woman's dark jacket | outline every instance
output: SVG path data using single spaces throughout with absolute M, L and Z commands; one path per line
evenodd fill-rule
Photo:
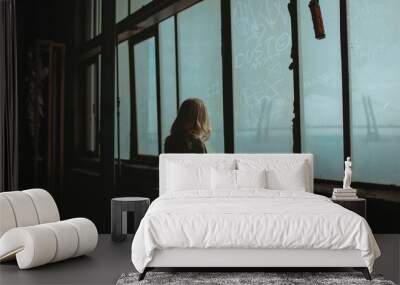
M 164 152 L 167 153 L 207 153 L 207 150 L 205 145 L 201 140 L 190 135 L 171 135 L 166 138 L 164 146 Z

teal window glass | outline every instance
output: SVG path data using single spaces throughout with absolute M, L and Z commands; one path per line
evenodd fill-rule
M 134 45 L 134 61 L 135 83 L 136 114 L 137 128 L 138 155 L 156 155 L 159 153 L 158 148 L 159 144 L 158 139 L 158 123 L 157 100 L 156 62 L 155 55 L 155 38 L 153 37 Z
M 301 124 L 302 152 L 314 154 L 314 174 L 315 178 L 339 180 L 343 179 L 343 134 L 342 111 L 342 88 L 340 30 L 340 5 L 339 0 L 320 0 L 320 5 L 323 16 L 326 38 L 322 40 L 315 39 L 312 21 L 308 1 L 298 1 L 299 41 L 300 79 L 301 109 Z
M 102 0 L 86 0 L 82 3 L 84 3 L 84 19 L 85 23 L 84 32 L 84 36 L 85 40 L 89 40 L 100 34 L 101 34 L 102 9 Z
M 84 72 L 84 103 L 83 118 L 84 116 L 84 150 L 93 156 L 100 156 L 99 142 L 100 122 L 100 107 L 101 83 L 100 79 L 101 73 L 101 56 L 97 55 L 93 61 L 85 67 Z
M 152 1 L 153 0 L 130 0 L 130 12 L 132 13 L 138 10 L 144 6 Z
M 131 106 L 130 83 L 129 60 L 129 49 L 128 42 L 126 41 L 118 44 L 118 58 L 117 60 L 118 76 L 117 80 L 119 97 L 120 102 L 119 107 L 119 135 L 120 159 L 130 159 L 131 129 Z M 119 151 L 117 147 L 115 147 L 115 152 Z M 116 153 L 117 158 L 118 153 Z
M 189 98 L 198 98 L 202 99 L 207 107 L 212 127 L 212 133 L 210 139 L 206 144 L 209 152 L 224 152 L 223 102 L 222 91 L 222 68 L 221 45 L 221 9 L 219 0 L 205 0 L 188 9 L 178 14 L 178 56 L 180 103 Z
M 400 185 L 400 68 L 400 18 L 398 14 L 400 10 L 400 1 L 396 0 L 375 1 L 369 0 L 352 0 L 347 2 L 348 8 L 348 16 L 351 104 L 351 134 L 353 169 L 353 180 L 372 183 Z
M 172 17 L 159 24 L 159 50 L 160 72 L 160 93 L 161 115 L 162 148 L 164 146 L 165 139 L 170 133 L 171 126 L 177 114 L 177 99 L 176 76 L 176 67 L 175 44 L 175 27 L 174 18 Z
M 122 20 L 128 16 L 129 12 L 129 0 L 115 0 L 116 8 L 116 22 L 118 22 Z
M 232 0 L 231 4 L 232 24 L 233 87 L 234 107 L 234 138 L 235 152 L 259 153 L 268 152 L 292 152 L 293 146 L 292 130 L 293 108 L 293 73 L 288 68 L 291 62 L 291 24 L 287 6 L 289 1 L 285 0 Z

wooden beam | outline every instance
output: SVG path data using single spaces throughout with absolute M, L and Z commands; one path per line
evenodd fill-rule
M 188 8 L 202 0 L 160 0 L 156 1 L 152 1 L 117 24 L 118 42 L 121 42 L 146 29 L 170 17 L 183 10 Z

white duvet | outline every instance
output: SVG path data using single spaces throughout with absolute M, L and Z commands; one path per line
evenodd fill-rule
M 380 255 L 380 251 L 373 236 L 369 226 L 364 218 L 332 202 L 328 198 L 305 192 L 249 189 L 245 190 L 211 193 L 192 191 L 183 191 L 164 194 L 153 202 L 141 222 L 132 244 L 132 261 L 136 269 L 141 273 L 151 260 L 155 249 L 176 248 L 261 248 L 342 249 L 359 249 L 367 267 L 372 271 L 374 260 Z

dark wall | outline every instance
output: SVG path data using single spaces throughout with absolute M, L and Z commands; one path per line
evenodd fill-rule
M 114 90 L 113 82 L 114 72 L 114 46 L 113 39 L 115 21 L 113 17 L 104 17 L 103 32 L 111 41 L 100 41 L 102 52 L 102 76 L 108 80 L 103 80 L 101 89 L 105 93 L 102 97 L 102 130 L 101 134 L 102 148 L 101 157 L 96 161 L 84 162 L 74 148 L 74 122 L 76 111 L 74 107 L 74 98 L 80 95 L 78 85 L 78 68 L 80 60 L 82 46 L 80 34 L 83 28 L 80 8 L 84 0 L 19 0 L 17 3 L 18 39 L 19 54 L 18 58 L 19 72 L 19 124 L 20 146 L 19 189 L 24 189 L 38 187 L 46 189 L 52 193 L 56 200 L 62 218 L 85 217 L 92 219 L 98 228 L 99 232 L 109 232 L 110 198 L 116 195 L 114 184 L 113 140 L 114 134 L 113 126 L 114 122 L 113 98 Z M 65 126 L 64 139 L 64 160 L 63 185 L 56 189 L 49 188 L 44 178 L 46 169 L 43 162 L 36 168 L 34 163 L 33 140 L 29 132 L 29 125 L 26 106 L 27 96 L 25 81 L 26 74 L 29 72 L 27 55 L 30 47 L 34 46 L 37 40 L 48 40 L 65 44 L 66 49 L 65 68 L 65 91 L 64 122 Z M 103 13 L 113 15 L 114 1 L 103 1 L 105 9 Z M 40 132 L 47 133 L 46 124 L 44 124 Z M 45 153 L 40 154 L 41 159 L 46 160 Z M 36 170 L 40 172 L 38 176 L 34 175 Z
M 18 58 L 19 104 L 19 165 L 19 188 L 24 189 L 32 187 L 45 187 L 43 180 L 34 182 L 33 145 L 32 137 L 29 134 L 27 115 L 27 96 L 25 79 L 28 71 L 27 67 L 28 63 L 27 57 L 28 49 L 34 45 L 36 40 L 49 40 L 66 44 L 66 55 L 67 59 L 71 57 L 71 45 L 70 45 L 72 33 L 71 29 L 73 25 L 71 21 L 73 13 L 73 1 L 65 0 L 18 0 L 17 3 Z M 68 82 L 69 73 L 66 71 L 66 79 Z M 69 96 L 67 87 L 65 96 Z M 39 169 L 42 173 L 45 169 Z M 68 67 L 69 60 L 66 61 Z
M 21 190 L 29 188 L 39 187 L 50 191 L 56 199 L 62 218 L 82 216 L 94 219 L 100 227 L 104 224 L 104 220 L 99 220 L 100 213 L 104 210 L 104 198 L 103 204 L 96 201 L 104 190 L 99 188 L 99 174 L 82 172 L 77 171 L 77 175 L 72 177 L 73 169 L 71 161 L 72 153 L 71 144 L 72 136 L 70 131 L 72 127 L 69 123 L 73 119 L 74 110 L 71 102 L 75 91 L 73 87 L 75 52 L 75 9 L 76 1 L 70 0 L 18 0 L 17 4 L 18 44 L 19 54 L 18 58 L 19 84 L 19 166 L 19 186 Z M 65 44 L 65 97 L 65 138 L 64 142 L 65 146 L 64 185 L 62 189 L 48 189 L 44 176 L 46 170 L 43 163 L 38 166 L 39 179 L 35 179 L 35 172 L 33 150 L 33 140 L 29 132 L 27 113 L 27 96 L 25 78 L 28 71 L 29 73 L 27 55 L 29 48 L 35 45 L 36 40 L 48 40 Z M 42 130 L 44 134 L 47 130 L 45 124 Z M 60 193 L 62 194 L 56 197 L 55 193 Z M 44 152 L 40 156 L 44 159 Z M 90 212 L 90 208 L 95 209 Z

